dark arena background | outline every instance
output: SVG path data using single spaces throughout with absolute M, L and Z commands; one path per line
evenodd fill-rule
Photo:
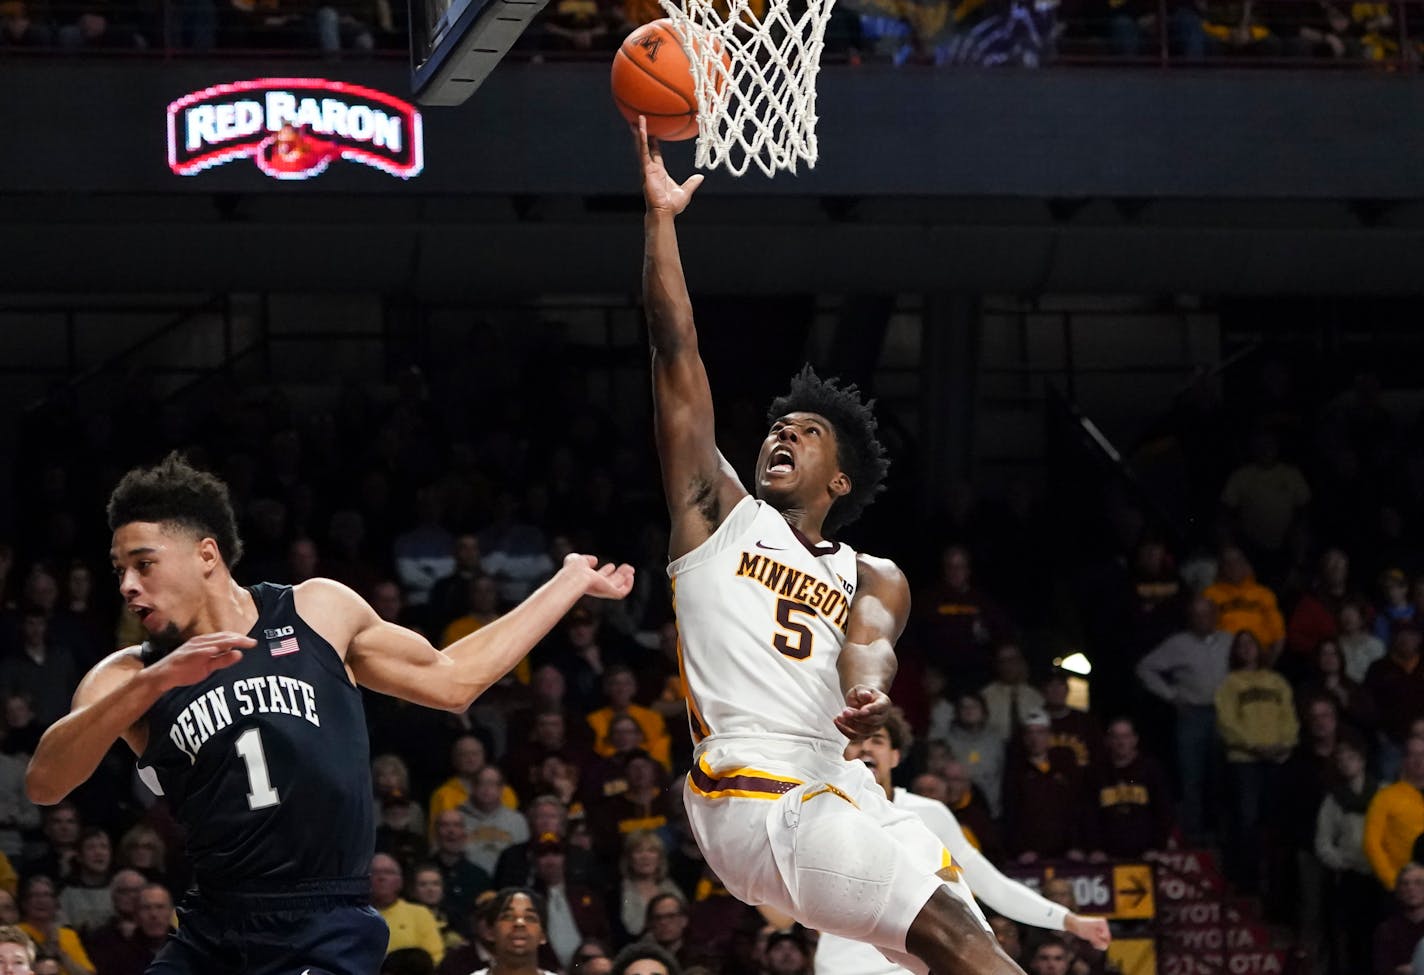
M 1111 919 L 1110 951 L 995 918 L 1000 943 L 1033 975 L 1419 975 L 1424 937 L 1424 793 L 1424 103 L 1424 3 L 1318 0 L 843 0 L 830 22 L 819 85 L 819 164 L 771 179 L 712 171 L 678 227 L 726 456 L 746 476 L 765 431 L 765 408 L 804 362 L 870 393 L 892 461 L 887 490 L 844 539 L 903 566 L 915 596 L 892 696 L 913 729 L 894 782 L 946 802 L 1000 870 L 1082 913 Z M 367 693 L 378 845 L 403 871 L 386 971 L 467 974 L 488 966 L 484 892 L 531 881 L 561 906 L 543 967 L 590 974 L 629 941 L 662 943 L 688 973 L 813 973 L 815 932 L 787 929 L 729 897 L 690 839 L 680 791 L 692 750 L 678 676 L 641 296 L 643 201 L 630 136 L 608 93 L 608 66 L 622 36 L 662 13 L 644 0 L 552 0 L 461 107 L 423 106 L 412 96 L 405 9 L 382 0 L 0 0 L 0 672 L 0 924 L 21 923 L 41 947 L 34 971 L 138 973 L 154 955 L 189 877 L 173 812 L 139 783 L 122 744 L 68 803 L 38 809 L 24 797 L 24 763 L 87 669 L 138 633 L 113 584 L 103 503 L 123 471 L 177 449 L 229 483 L 247 551 L 234 576 L 244 584 L 332 576 L 440 646 L 506 612 L 574 550 L 635 564 L 639 582 L 627 602 L 580 604 L 514 673 L 458 716 Z M 1261 668 L 1213 669 L 1206 656 L 1254 640 Z M 1047 755 L 1015 723 L 1040 711 L 1052 724 Z M 664 147 L 674 177 L 693 172 L 688 143 Z M 409 914 L 429 909 L 436 934 L 417 938 Z M 620 697 L 618 664 L 631 667 L 637 690 Z

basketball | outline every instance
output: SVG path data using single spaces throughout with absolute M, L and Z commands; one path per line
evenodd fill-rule
M 611 75 L 612 92 L 619 111 L 633 125 L 640 114 L 646 117 L 648 135 L 667 141 L 687 140 L 698 135 L 696 85 L 689 61 L 670 19 L 661 19 L 642 26 L 627 37 L 615 55 Z

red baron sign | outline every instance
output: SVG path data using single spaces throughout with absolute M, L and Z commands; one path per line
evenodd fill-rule
M 172 101 L 167 110 L 168 162 L 173 173 L 187 177 L 238 159 L 249 158 L 270 178 L 302 181 L 322 174 L 335 158 L 361 163 L 405 180 L 416 176 L 423 170 L 422 117 L 414 106 L 389 94 L 363 86 L 316 78 L 270 78 L 216 85 Z

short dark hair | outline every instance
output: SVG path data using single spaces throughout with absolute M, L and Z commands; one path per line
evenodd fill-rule
M 892 748 L 898 751 L 905 752 L 913 743 L 913 732 L 901 709 L 893 706 L 887 713 L 884 728 L 890 740 Z
M 767 417 L 769 423 L 792 412 L 809 412 L 824 417 L 835 431 L 838 463 L 852 484 L 849 493 L 835 501 L 826 517 L 826 531 L 834 531 L 855 521 L 881 490 L 889 467 L 884 448 L 876 437 L 877 421 L 873 412 L 874 400 L 863 401 L 856 384 L 839 385 L 836 379 L 820 379 L 809 364 L 792 378 L 789 392 L 771 402 Z
M 237 565 L 242 555 L 242 546 L 227 486 L 218 477 L 191 466 L 182 455 L 175 451 L 154 467 L 132 469 L 121 479 L 111 494 L 107 506 L 108 525 L 111 531 L 131 522 L 150 522 L 175 525 L 204 537 L 213 538 L 226 565 L 231 568 Z
M 613 959 L 612 975 L 623 975 L 631 965 L 640 960 L 655 960 L 662 964 L 670 975 L 682 975 L 682 969 L 673 955 L 658 945 L 646 942 L 634 942 L 621 950 Z
M 545 899 L 535 891 L 526 887 L 513 886 L 500 889 L 485 907 L 484 920 L 492 926 L 503 911 L 507 908 L 514 897 L 522 894 L 528 897 L 539 919 L 541 927 L 547 929 L 547 907 Z
M 1034 957 L 1041 950 L 1046 947 L 1055 947 L 1071 954 L 1068 943 L 1064 938 L 1055 932 L 1050 932 L 1041 936 L 1040 939 L 1034 949 Z

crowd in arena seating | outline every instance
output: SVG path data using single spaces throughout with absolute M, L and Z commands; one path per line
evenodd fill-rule
M 1061 58 L 1158 59 L 1165 53 L 1184 62 L 1248 58 L 1260 61 L 1418 62 L 1424 37 L 1400 0 L 1346 4 L 1335 0 L 1272 0 L 1262 3 L 1214 0 L 844 0 L 831 15 L 825 50 L 830 59 L 867 62 L 1038 66 Z M 0 0 L 0 53 L 7 49 L 243 51 L 359 56 L 407 50 L 407 13 L 403 5 L 387 0 Z M 516 48 L 515 57 L 608 57 L 632 30 L 664 15 L 652 0 L 553 0 Z
M 122 745 L 68 801 L 39 810 L 23 794 L 25 759 L 90 665 L 140 636 L 104 575 L 103 498 L 125 468 L 176 448 L 225 477 L 241 515 L 246 554 L 234 570 L 239 581 L 292 583 L 328 575 L 364 593 L 382 617 L 420 630 L 440 646 L 493 621 L 577 550 L 636 564 L 638 585 L 627 601 L 580 603 L 542 645 L 466 713 L 454 716 L 366 694 L 378 828 L 371 897 L 391 926 L 391 971 L 469 975 L 497 951 L 490 907 L 499 889 L 529 886 L 545 899 L 545 969 L 597 973 L 626 944 L 658 945 L 688 973 L 808 972 L 815 934 L 777 925 L 729 896 L 690 838 L 680 785 L 691 751 L 665 567 L 665 512 L 645 434 L 588 405 L 576 383 L 504 381 L 498 398 L 469 395 L 466 375 L 436 368 L 428 375 L 410 368 L 386 391 L 346 386 L 300 409 L 280 387 L 213 396 L 209 410 L 174 410 L 142 397 L 83 412 L 59 396 L 25 423 L 19 515 L 0 549 L 0 925 L 18 924 L 64 972 L 139 973 L 162 940 L 187 878 L 180 831 L 165 803 L 142 786 Z M 916 736 L 896 780 L 949 806 L 978 846 L 999 865 L 1137 859 L 1174 846 L 1218 848 L 1233 884 L 1297 931 L 1303 973 L 1396 973 L 1424 938 L 1424 673 L 1420 660 L 1424 596 L 1424 462 L 1417 419 L 1387 411 L 1370 376 L 1326 401 L 1275 378 L 1236 402 L 1190 402 L 1164 435 L 1185 456 L 1203 527 L 1194 537 L 1171 538 L 1130 503 L 1113 500 L 1095 550 L 1069 551 L 1038 499 L 1018 488 L 984 499 L 957 485 L 933 519 L 862 542 L 905 563 L 917 590 L 894 693 Z M 1000 942 L 1032 972 L 1109 970 L 1084 944 L 994 919 Z M 1051 663 L 1065 644 L 1079 645 L 1094 663 L 1089 682 Z M 146 416 L 140 441 L 117 433 L 123 416 Z

